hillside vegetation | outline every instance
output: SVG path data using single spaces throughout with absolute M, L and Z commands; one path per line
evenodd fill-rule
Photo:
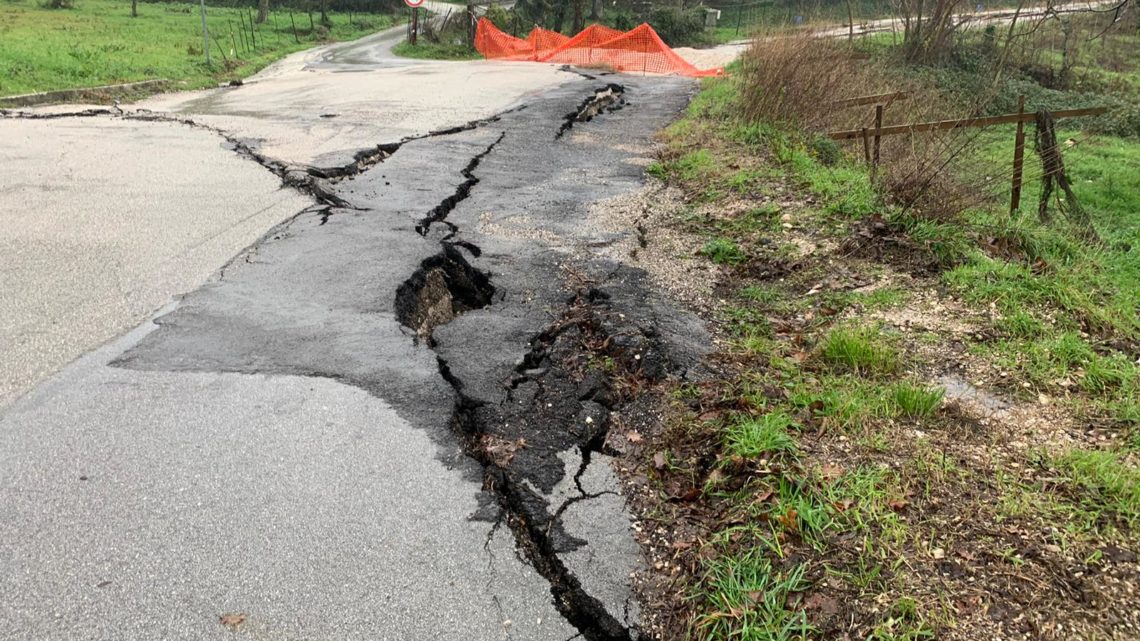
M 1140 62 L 1125 53 L 1140 48 L 1134 23 L 1110 30 L 1057 80 L 1058 59 L 1040 55 L 1060 30 L 1044 22 L 1005 55 L 986 32 L 956 34 L 950 52 L 908 52 L 900 41 L 828 42 L 793 36 L 760 38 L 728 78 L 706 80 L 685 116 L 663 133 L 663 150 L 649 172 L 664 181 L 648 191 L 642 245 L 630 257 L 711 322 L 720 350 L 709 359 L 716 372 L 703 383 L 675 386 L 664 393 L 666 425 L 640 453 L 631 481 L 637 489 L 647 552 L 673 579 L 646 589 L 659 637 L 704 639 L 1125 639 L 1140 636 L 1140 536 L 1140 144 L 1135 111 Z M 836 107 L 835 100 L 902 89 L 909 95 L 886 106 L 886 124 L 1008 113 L 1023 94 L 1029 111 L 1097 105 L 1112 107 L 1106 116 L 1059 122 L 1058 140 L 1079 205 L 1053 196 L 1039 212 L 1042 171 L 1030 122 L 1022 207 L 1008 212 L 1014 132 L 1008 127 L 884 137 L 877 171 L 866 167 L 862 141 L 838 144 L 821 133 L 869 126 L 874 106 Z

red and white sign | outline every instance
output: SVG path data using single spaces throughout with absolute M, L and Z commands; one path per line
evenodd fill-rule
M 418 8 L 423 4 L 424 0 L 404 0 L 405 4 L 411 8 Z

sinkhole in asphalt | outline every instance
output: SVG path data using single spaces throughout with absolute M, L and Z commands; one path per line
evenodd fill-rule
M 401 324 L 414 330 L 419 338 L 430 341 L 433 329 L 447 323 L 464 312 L 485 307 L 491 303 L 495 290 L 488 276 L 471 265 L 457 247 L 443 242 L 441 252 L 424 260 L 411 277 L 399 286 L 396 293 L 395 308 L 397 319 Z
M 615 112 L 625 106 L 626 102 L 624 97 L 625 89 L 622 85 L 610 83 L 604 87 L 596 90 L 594 94 L 583 101 L 576 110 L 564 116 L 563 122 L 555 134 L 555 140 L 559 139 L 577 123 L 588 122 L 601 113 Z

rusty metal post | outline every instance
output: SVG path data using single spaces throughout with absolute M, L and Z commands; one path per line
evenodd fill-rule
M 1017 123 L 1014 154 L 1010 208 L 1011 214 L 1017 211 L 1020 206 L 1023 172 L 1023 162 L 1025 142 L 1024 123 L 1019 119 Z M 1023 116 L 1025 97 L 1020 95 L 1018 105 L 1018 114 Z

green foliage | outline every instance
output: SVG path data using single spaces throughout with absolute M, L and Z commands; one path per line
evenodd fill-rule
M 932 389 L 912 382 L 903 382 L 895 385 L 892 392 L 893 400 L 903 415 L 912 419 L 925 418 L 933 415 L 941 405 L 945 392 L 941 387 Z
M 392 50 L 396 55 L 408 58 L 423 59 L 456 60 L 468 60 L 481 58 L 481 54 L 464 44 L 429 42 L 425 40 L 420 40 L 414 46 L 407 41 L 403 41 L 394 46 Z
M 743 250 L 731 239 L 723 238 L 716 238 L 707 242 L 700 251 L 700 254 L 707 257 L 715 263 L 723 265 L 737 265 L 747 261 L 747 256 Z
M 733 453 L 749 458 L 795 453 L 795 443 L 787 431 L 793 424 L 792 419 L 787 414 L 780 412 L 773 412 L 758 418 L 745 418 L 730 424 L 724 433 L 728 448 Z
M 682 180 L 697 181 L 711 174 L 714 168 L 714 161 L 710 151 L 703 149 L 698 149 L 682 156 L 668 166 L 670 171 L 676 173 Z
M 884 341 L 878 330 L 874 328 L 862 328 L 858 329 L 838 328 L 828 333 L 823 339 L 819 350 L 821 358 L 832 366 L 858 374 L 874 374 L 889 373 L 897 367 L 898 357 L 894 349 Z
M 809 149 L 814 158 L 826 167 L 832 167 L 839 164 L 843 158 L 843 152 L 837 141 L 831 139 L 824 136 L 816 136 L 811 139 Z
M 1055 465 L 1070 476 L 1070 484 L 1079 491 L 1078 504 L 1096 514 L 1104 513 L 1131 528 L 1140 518 L 1140 470 L 1133 464 L 1125 462 L 1118 454 L 1109 451 L 1075 449 L 1064 454 L 1054 461 Z
M 709 602 L 709 613 L 700 617 L 696 624 L 702 638 L 713 640 L 770 641 L 806 641 L 813 631 L 803 611 L 789 606 L 788 600 L 791 595 L 806 588 L 807 584 L 803 577 L 806 566 L 798 565 L 789 570 L 779 570 L 768 560 L 761 549 L 752 549 L 741 554 L 722 557 L 708 563 L 705 572 L 704 596 Z
M 667 45 L 674 47 L 710 43 L 712 35 L 705 32 L 703 8 L 698 7 L 686 10 L 672 6 L 661 6 L 654 10 L 649 17 L 648 22 Z

